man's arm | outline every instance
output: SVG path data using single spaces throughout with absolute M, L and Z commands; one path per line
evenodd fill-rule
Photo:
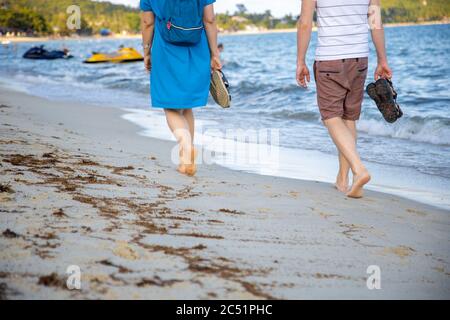
M 315 7 L 315 0 L 303 0 L 301 8 L 301 15 L 298 22 L 297 27 L 297 68 L 296 77 L 297 83 L 301 86 L 305 88 L 307 87 L 307 82 L 310 82 L 310 73 L 305 61 L 307 52 L 309 45 L 311 37 L 313 23 L 313 19 Z
M 380 78 L 392 78 L 392 72 L 388 64 L 386 51 L 385 44 L 385 37 L 384 30 L 382 22 L 381 13 L 381 0 L 371 0 L 370 4 L 369 13 L 369 23 L 371 30 L 372 40 L 376 49 L 377 55 L 378 64 L 374 76 L 375 80 L 378 80 Z
M 211 4 L 204 7 L 204 17 L 203 19 L 205 30 L 207 37 L 211 55 L 211 68 L 214 70 L 218 70 L 222 69 L 222 65 L 220 59 L 220 54 L 218 48 L 217 39 L 218 31 L 216 23 L 215 15 L 214 10 L 214 6 L 215 5 Z
M 141 17 L 141 25 L 142 37 L 144 49 L 144 61 L 145 67 L 149 72 L 151 69 L 151 50 L 153 41 L 154 33 L 154 27 L 155 17 L 153 12 L 148 11 L 142 12 Z

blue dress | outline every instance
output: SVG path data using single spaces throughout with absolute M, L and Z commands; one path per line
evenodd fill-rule
M 152 105 L 154 108 L 175 109 L 187 109 L 206 106 L 208 100 L 211 72 L 209 47 L 205 31 L 203 31 L 202 39 L 197 45 L 188 47 L 172 45 L 163 40 L 158 29 L 158 23 L 155 23 L 155 31 L 152 48 L 152 68 L 150 76 Z M 155 19 L 162 16 L 162 12 L 165 0 L 140 0 L 140 7 L 142 11 L 151 11 L 155 14 Z M 200 0 L 203 6 L 210 5 L 217 0 Z

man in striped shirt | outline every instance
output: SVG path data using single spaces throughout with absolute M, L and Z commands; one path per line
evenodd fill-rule
M 363 188 L 371 179 L 370 174 L 362 162 L 357 151 L 356 142 L 357 137 L 356 122 L 360 116 L 368 65 L 369 48 L 368 37 L 370 28 L 373 42 L 377 52 L 378 64 L 374 74 L 375 78 L 392 78 L 392 73 L 387 62 L 383 27 L 381 21 L 380 0 L 303 0 L 301 14 L 298 26 L 298 42 L 297 81 L 300 86 L 305 87 L 310 80 L 310 73 L 305 61 L 306 55 L 310 41 L 312 30 L 314 12 L 317 12 L 318 38 L 314 67 L 317 91 L 317 99 L 322 119 L 339 152 L 339 170 L 335 187 L 349 197 L 360 199 L 363 195 Z M 353 184 L 349 187 L 349 173 L 351 169 L 353 176 Z

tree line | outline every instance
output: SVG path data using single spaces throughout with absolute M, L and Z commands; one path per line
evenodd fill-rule
M 414 22 L 439 21 L 450 17 L 450 1 L 446 0 L 382 0 L 382 13 L 383 21 L 387 23 Z
M 75 33 L 89 35 L 98 32 L 103 29 L 108 29 L 116 33 L 124 32 L 134 33 L 138 32 L 140 27 L 139 9 L 121 5 L 117 5 L 107 2 L 99 2 L 87 0 L 0 0 L 0 30 L 6 30 L 14 32 L 24 32 L 36 35 L 44 35 L 53 34 L 66 35 Z M 75 4 L 80 7 L 81 13 L 81 28 L 75 31 L 67 29 L 67 21 L 69 15 L 66 11 L 68 7 Z

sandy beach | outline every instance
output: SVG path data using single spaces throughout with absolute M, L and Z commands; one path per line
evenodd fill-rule
M 370 191 L 360 200 L 347 199 L 328 184 L 255 175 L 230 170 L 214 165 L 201 165 L 195 179 L 177 174 L 169 156 L 174 143 L 139 136 L 139 127 L 120 118 L 125 112 L 119 109 L 51 101 L 2 88 L 0 95 L 0 298 L 7 299 L 342 299 L 450 299 L 450 212 L 394 196 Z M 71 264 L 81 268 L 81 290 L 67 290 L 66 271 Z M 381 290 L 369 290 L 366 285 L 368 267 L 374 265 L 381 269 Z

